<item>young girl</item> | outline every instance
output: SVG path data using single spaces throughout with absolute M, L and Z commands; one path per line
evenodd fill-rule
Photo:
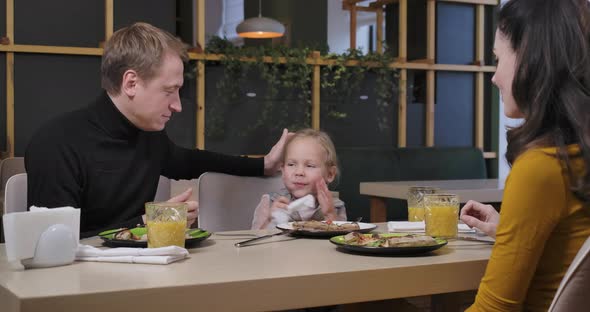
M 334 145 L 326 133 L 311 129 L 304 129 L 295 133 L 287 143 L 285 147 L 284 160 L 282 167 L 282 178 L 286 188 L 276 193 L 264 194 L 255 211 L 251 229 L 271 229 L 280 223 L 292 221 L 325 220 L 338 221 L 347 220 L 344 204 L 341 200 L 333 198 L 327 186 L 339 175 L 338 163 Z M 311 193 L 315 200 L 313 205 L 300 205 L 291 212 L 287 209 L 290 203 Z

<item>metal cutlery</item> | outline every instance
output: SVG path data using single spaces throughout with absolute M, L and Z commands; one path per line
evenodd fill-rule
M 293 231 L 282 231 L 284 232 L 279 232 L 271 234 L 261 236 L 250 239 L 236 243 L 233 245 L 236 247 L 243 247 L 248 245 L 254 242 L 264 239 L 276 236 L 287 235 L 285 234 L 289 234 Z

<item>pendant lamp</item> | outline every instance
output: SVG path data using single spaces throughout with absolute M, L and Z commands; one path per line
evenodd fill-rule
M 250 18 L 243 21 L 237 26 L 236 30 L 237 34 L 241 37 L 248 38 L 274 38 L 283 36 L 285 29 L 284 25 L 279 22 L 275 20 L 270 18 L 262 17 L 261 12 L 261 0 L 259 0 L 259 13 L 258 17 Z

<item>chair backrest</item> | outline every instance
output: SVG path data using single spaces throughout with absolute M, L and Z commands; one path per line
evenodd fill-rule
M 168 200 L 171 196 L 171 184 L 170 179 L 164 176 L 160 176 L 159 180 L 158 185 L 154 199 L 155 202 L 159 202 Z
M 198 185 L 199 211 L 198 223 L 200 227 L 209 231 L 222 231 L 250 229 L 254 212 L 257 205 L 260 201 L 262 195 L 271 192 L 275 192 L 285 187 L 280 176 L 272 177 L 244 177 L 211 172 L 207 172 L 200 176 Z
M 5 186 L 9 178 L 16 174 L 25 173 L 24 157 L 12 157 L 4 159 L 0 162 L 0 179 L 2 187 L 3 191 Z
M 4 213 L 18 212 L 22 212 L 27 211 L 27 173 L 21 173 L 12 176 L 8 180 L 5 187 L 4 206 Z
M 549 309 L 550 312 L 557 312 L 568 311 L 566 312 L 588 311 L 588 307 L 590 303 L 590 238 L 588 238 L 578 252 L 567 271 L 556 293 L 552 303 Z

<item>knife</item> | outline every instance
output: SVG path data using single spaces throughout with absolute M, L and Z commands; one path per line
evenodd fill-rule
M 293 231 L 282 231 L 284 232 L 279 232 L 271 234 L 265 235 L 250 239 L 240 242 L 234 244 L 235 247 L 243 247 L 248 245 L 252 243 L 257 241 L 275 236 L 286 235 L 284 234 L 289 234 Z

